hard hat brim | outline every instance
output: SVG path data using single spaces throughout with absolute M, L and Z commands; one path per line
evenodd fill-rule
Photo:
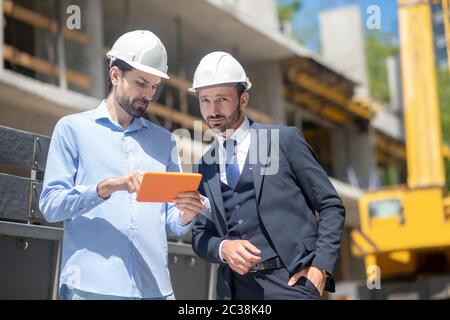
M 193 87 L 189 88 L 188 91 L 191 92 L 196 93 L 199 89 L 213 87 L 217 87 L 222 85 L 224 86 L 235 83 L 245 83 L 245 87 L 246 87 L 245 91 L 247 91 L 252 87 L 252 83 L 248 79 L 245 81 L 238 81 L 222 82 L 214 84 L 211 84 Z
M 170 77 L 165 73 L 155 68 L 149 67 L 138 63 L 125 61 L 127 63 L 134 68 L 147 73 L 166 79 L 170 79 Z
M 115 52 L 111 51 L 109 51 L 106 55 L 109 59 L 113 58 L 122 60 L 123 61 L 128 64 L 134 68 L 147 73 L 163 78 L 167 79 L 171 78 L 164 72 L 155 68 L 149 67 L 136 62 L 132 62 L 127 59 L 125 59 Z

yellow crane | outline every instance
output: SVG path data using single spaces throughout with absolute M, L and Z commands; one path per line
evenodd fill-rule
M 381 272 L 381 279 L 395 278 L 401 276 L 425 273 L 450 273 L 450 197 L 446 196 L 445 184 L 444 153 L 448 153 L 448 149 L 444 148 L 442 142 L 440 117 L 433 43 L 433 34 L 430 1 L 398 0 L 400 44 L 400 49 L 403 89 L 405 137 L 407 161 L 407 185 L 367 193 L 359 199 L 359 208 L 360 228 L 352 231 L 352 251 L 355 255 L 364 257 L 367 270 L 377 270 L 369 266 L 377 266 Z M 448 48 L 450 41 L 449 0 L 442 0 Z M 368 280 L 380 275 L 375 273 L 368 273 Z

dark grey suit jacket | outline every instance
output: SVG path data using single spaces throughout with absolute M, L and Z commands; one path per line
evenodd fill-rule
M 258 154 L 258 161 L 251 161 L 250 167 L 253 172 L 254 184 L 260 219 L 275 249 L 291 276 L 306 266 L 311 265 L 324 269 L 331 275 L 334 269 L 339 252 L 345 216 L 345 210 L 342 202 L 327 175 L 318 163 L 315 155 L 298 128 L 274 125 L 268 125 L 251 122 L 252 135 L 248 156 Z M 211 201 L 211 217 L 198 215 L 193 226 L 193 250 L 201 257 L 210 262 L 220 264 L 217 288 L 217 299 L 231 299 L 231 269 L 219 259 L 219 250 L 220 242 L 227 238 L 227 226 L 221 191 L 217 144 L 204 154 L 198 165 L 194 165 L 194 171 L 204 174 L 199 191 Z M 334 292 L 334 281 L 332 276 L 327 279 L 325 290 Z M 316 218 L 315 212 L 318 212 L 320 219 Z

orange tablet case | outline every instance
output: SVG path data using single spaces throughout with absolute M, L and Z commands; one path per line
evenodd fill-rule
M 177 194 L 182 192 L 197 191 L 199 185 L 202 177 L 202 174 L 190 173 L 166 172 L 145 172 L 136 200 L 142 202 L 173 202 Z

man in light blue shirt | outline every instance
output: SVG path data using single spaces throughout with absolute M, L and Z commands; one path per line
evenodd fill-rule
M 180 194 L 174 204 L 136 202 L 136 194 L 145 171 L 180 171 L 178 155 L 175 142 L 171 138 L 170 132 L 142 118 L 162 78 L 167 78 L 167 57 L 165 49 L 160 40 L 152 32 L 139 30 L 127 33 L 118 39 L 108 54 L 110 60 L 108 97 L 94 110 L 64 117 L 57 124 L 53 133 L 47 163 L 43 190 L 40 200 L 40 208 L 45 218 L 50 222 L 64 221 L 64 234 L 60 294 L 63 299 L 174 299 L 167 262 L 168 249 L 166 232 L 176 235 L 183 235 L 189 230 L 191 221 L 204 207 L 205 198 L 194 192 Z

